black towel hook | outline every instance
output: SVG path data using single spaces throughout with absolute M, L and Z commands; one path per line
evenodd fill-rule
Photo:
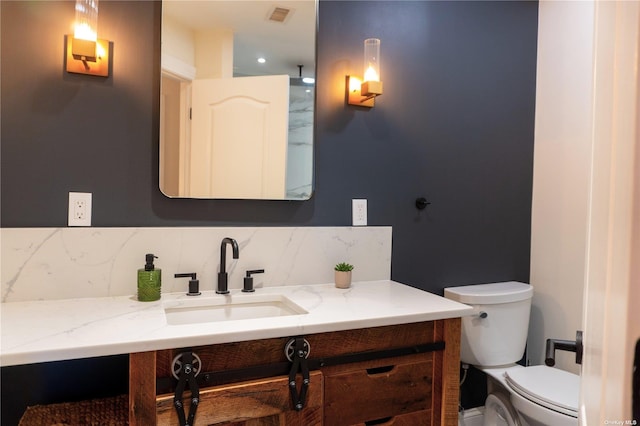
M 431 203 L 426 200 L 426 198 L 422 197 L 420 197 L 415 200 L 415 205 L 418 210 L 423 210 Z

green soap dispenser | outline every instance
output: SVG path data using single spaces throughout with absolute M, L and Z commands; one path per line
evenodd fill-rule
M 145 267 L 138 270 L 138 283 L 137 281 L 138 297 L 138 301 L 155 301 L 160 299 L 161 295 L 161 270 L 154 267 L 154 258 L 158 258 L 153 254 L 146 254 L 146 262 Z

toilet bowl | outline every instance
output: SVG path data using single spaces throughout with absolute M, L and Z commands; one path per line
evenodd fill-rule
M 483 426 L 487 425 L 498 426 L 523 426 L 519 419 L 519 416 L 509 401 L 509 396 L 499 392 L 495 393 L 489 394 L 485 402 L 485 410 L 483 422 Z
M 458 426 L 483 426 L 484 412 L 484 407 L 475 407 L 470 409 L 460 411 L 459 416 Z
M 461 362 L 473 365 L 488 375 L 488 396 L 485 403 L 484 426 L 578 426 L 577 411 L 580 379 L 577 375 L 547 366 L 524 367 L 515 363 L 522 358 L 526 341 L 533 288 L 526 283 L 508 282 L 445 288 L 445 297 L 472 306 L 477 314 L 462 319 Z
M 498 368 L 479 368 L 489 376 L 489 397 L 496 394 L 507 395 L 507 405 L 514 410 L 507 412 L 518 420 L 510 419 L 514 425 L 527 426 L 574 426 L 578 424 L 578 400 L 580 381 L 579 376 L 568 372 L 544 365 L 525 367 L 517 365 Z M 501 425 L 500 421 L 496 423 L 491 421 L 494 401 L 490 404 L 485 401 L 485 425 Z M 501 409 L 497 406 L 498 415 Z M 512 425 L 508 422 L 503 424 Z

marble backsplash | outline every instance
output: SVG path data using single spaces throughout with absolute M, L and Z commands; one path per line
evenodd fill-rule
M 392 234 L 392 227 L 182 227 L 159 228 L 4 228 L 0 229 L 1 281 L 1 302 L 134 295 L 137 290 L 137 270 L 143 267 L 146 252 L 157 255 L 156 267 L 162 269 L 162 292 L 187 292 L 188 278 L 173 278 L 176 273 L 197 273 L 201 291 L 215 289 L 220 256 L 221 238 L 228 237 L 236 239 L 240 250 L 239 260 L 232 259 L 231 248 L 227 247 L 227 269 L 230 289 L 242 289 L 245 270 L 265 269 L 265 273 L 254 275 L 254 287 L 316 284 L 333 282 L 333 265 L 342 261 L 354 264 L 353 279 L 357 281 L 390 279 Z

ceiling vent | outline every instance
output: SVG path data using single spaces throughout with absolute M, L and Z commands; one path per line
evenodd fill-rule
M 269 21 L 284 23 L 287 18 L 291 11 L 291 10 L 286 8 L 280 7 L 276 7 L 270 12 L 269 17 Z

